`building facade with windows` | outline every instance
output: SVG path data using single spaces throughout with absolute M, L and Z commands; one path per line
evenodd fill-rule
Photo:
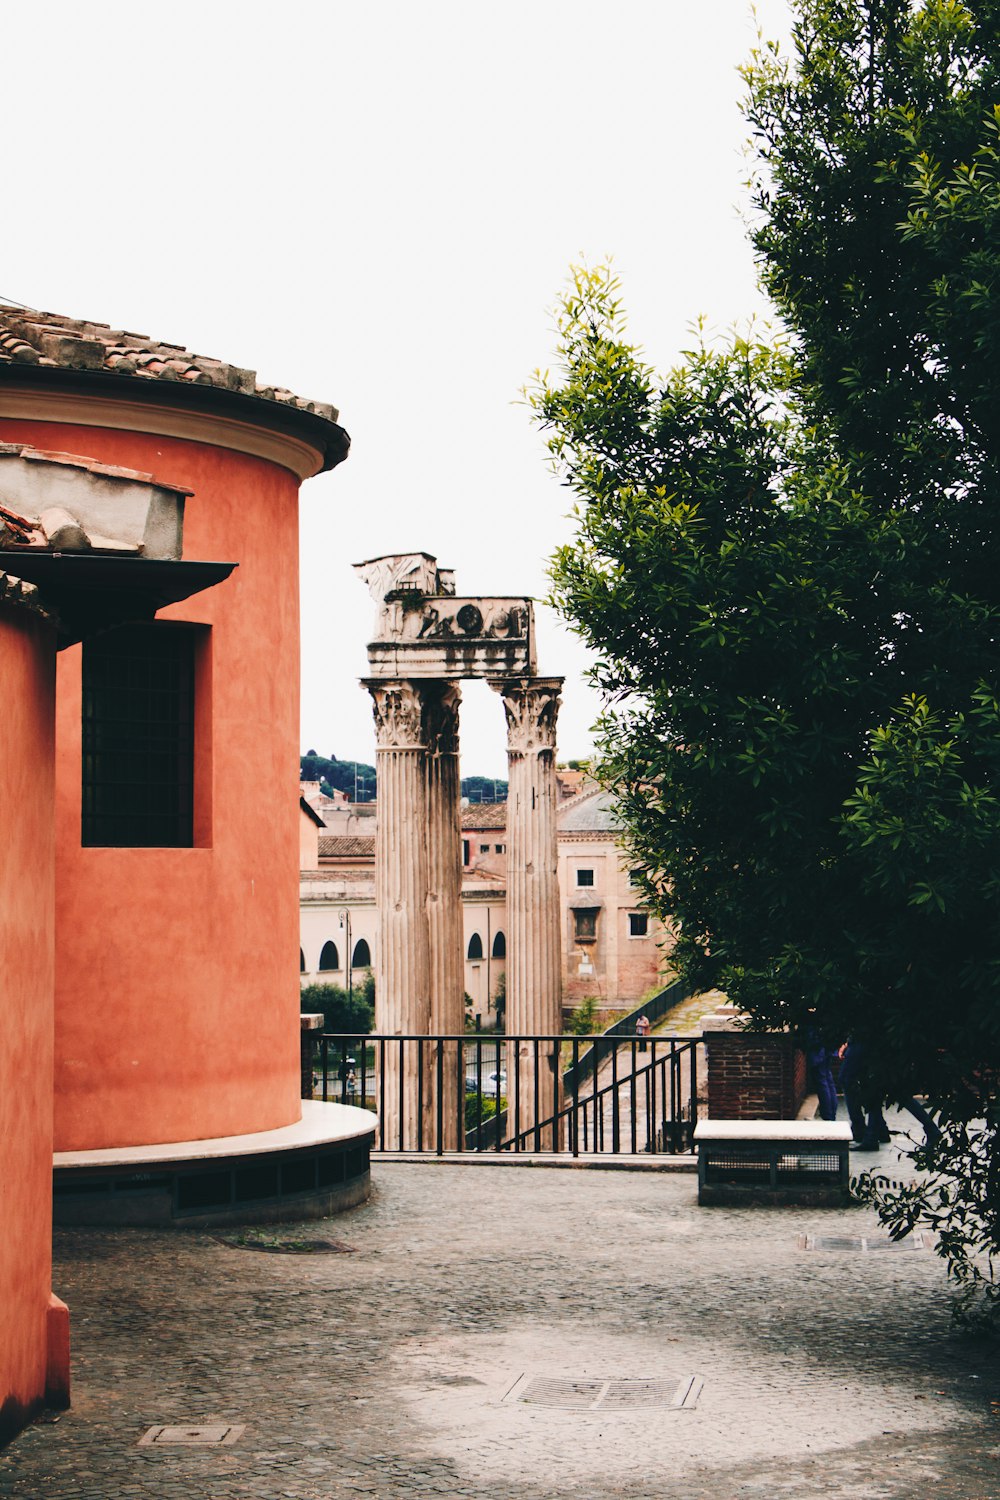
M 592 996 L 602 1009 L 626 1009 L 638 1003 L 645 993 L 669 977 L 670 934 L 646 907 L 620 844 L 621 827 L 611 793 L 593 789 L 583 791 L 558 809 L 558 851 L 561 906 L 564 1003 L 575 1005 Z
M 670 935 L 654 915 L 647 911 L 620 845 L 620 829 L 611 795 L 590 786 L 559 804 L 557 826 L 563 1004 L 569 1010 L 593 996 L 600 1010 L 629 1009 L 662 980 L 668 982 Z M 376 803 L 367 803 L 363 820 L 349 809 L 337 810 L 345 828 L 365 827 L 367 836 L 317 834 L 315 864 L 302 869 L 300 878 L 302 983 L 329 982 L 347 988 L 344 954 L 348 921 L 354 943 L 360 934 L 373 955 L 378 940 L 374 877 Z M 462 893 L 466 991 L 473 1015 L 480 1015 L 485 1026 L 494 1025 L 506 958 L 506 805 L 501 803 L 467 806 L 462 809 Z
M 374 875 L 376 804 L 367 802 L 364 815 L 355 817 L 350 808 L 342 809 L 341 826 L 366 830 L 362 833 L 330 833 L 316 828 L 314 837 L 304 830 L 303 841 L 309 860 L 300 870 L 300 974 L 302 984 L 327 983 L 346 989 L 362 981 L 366 969 L 373 967 L 378 938 Z M 465 987 L 473 1015 L 480 1014 L 485 1025 L 494 1024 L 497 989 L 505 969 L 505 883 L 480 870 L 463 870 L 462 886 Z M 347 953 L 352 956 L 351 974 L 347 969 Z

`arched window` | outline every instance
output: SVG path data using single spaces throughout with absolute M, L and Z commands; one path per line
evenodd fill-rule
M 319 961 L 319 971 L 339 970 L 339 954 L 335 943 L 330 939 L 324 944 Z
M 355 946 L 352 963 L 352 969 L 371 967 L 372 960 L 369 945 L 366 940 L 360 939 Z
M 304 954 L 300 947 L 300 973 L 306 973 L 306 967 Z
M 481 960 L 483 957 L 483 947 L 481 938 L 478 932 L 474 932 L 471 937 L 468 945 L 467 958 L 470 960 Z
M 492 958 L 506 958 L 506 943 L 504 931 L 498 931 L 495 936 L 492 947 Z

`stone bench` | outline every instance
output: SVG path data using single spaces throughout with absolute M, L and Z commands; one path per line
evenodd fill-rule
M 773 1121 L 712 1119 L 699 1122 L 693 1135 L 698 1152 L 699 1204 L 790 1203 L 824 1206 L 841 1204 L 849 1197 L 851 1125 L 817 1120 Z

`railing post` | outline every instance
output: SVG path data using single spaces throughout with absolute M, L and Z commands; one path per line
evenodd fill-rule
M 318 1033 L 322 1031 L 324 1018 L 322 1013 L 300 1013 L 300 1056 L 301 1098 L 312 1100 L 314 1084 L 313 1079 L 314 1048 Z

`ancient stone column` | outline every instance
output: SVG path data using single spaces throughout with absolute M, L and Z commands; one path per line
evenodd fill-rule
M 490 683 L 502 695 L 508 725 L 507 890 L 506 1032 L 510 1037 L 538 1034 L 556 1036 L 561 1033 L 560 909 L 557 870 L 556 785 L 555 771 L 556 723 L 563 678 L 520 677 Z M 552 1120 L 561 1105 L 558 1044 L 540 1048 L 527 1041 L 517 1042 L 517 1063 L 508 1044 L 507 1066 L 508 1134 L 516 1121 L 521 1149 L 550 1149 L 558 1144 L 558 1128 L 550 1124 L 544 1132 L 535 1131 L 536 1120 Z
M 461 1035 L 464 1030 L 464 963 L 461 894 L 461 848 L 459 734 L 460 687 L 454 682 L 436 680 L 421 682 L 426 750 L 426 816 L 428 863 L 427 913 L 429 960 L 430 1030 L 433 1035 Z M 464 1064 L 462 1043 L 432 1044 L 427 1061 L 436 1140 L 439 1122 L 444 1150 L 462 1149 L 465 1131 L 460 1124 L 460 1106 L 464 1109 Z M 442 1084 L 438 1114 L 438 1082 Z
M 372 695 L 377 747 L 378 809 L 376 848 L 376 903 L 379 919 L 379 934 L 375 958 L 376 1032 L 389 1037 L 427 1035 L 431 1022 L 431 990 L 428 926 L 427 747 L 423 707 L 426 684 L 405 680 L 367 679 L 364 684 Z M 380 1140 L 389 1149 L 405 1149 L 428 1144 L 431 1121 L 430 1101 L 418 1075 L 416 1042 L 407 1042 L 400 1047 L 388 1042 L 385 1051 L 384 1074 L 379 1081 Z

